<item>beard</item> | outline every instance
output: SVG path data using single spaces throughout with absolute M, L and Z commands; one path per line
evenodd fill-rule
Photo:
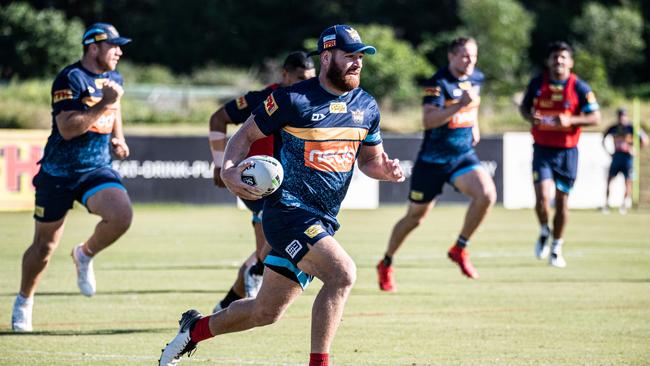
M 350 91 L 358 87 L 360 83 L 360 74 L 356 75 L 346 75 L 346 70 L 343 70 L 332 60 L 329 68 L 326 74 L 327 79 L 334 85 L 337 89 L 345 91 Z

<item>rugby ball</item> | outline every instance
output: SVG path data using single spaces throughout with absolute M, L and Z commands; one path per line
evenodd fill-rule
M 259 188 L 264 192 L 261 196 L 266 196 L 276 191 L 280 186 L 283 180 L 284 171 L 282 166 L 278 160 L 270 156 L 262 155 L 254 155 L 243 160 L 239 165 L 239 167 L 249 162 L 253 163 L 241 173 L 241 180 L 250 186 Z

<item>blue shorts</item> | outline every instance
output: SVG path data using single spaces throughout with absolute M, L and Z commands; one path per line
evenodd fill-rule
M 264 205 L 265 198 L 261 198 L 263 199 L 255 200 L 246 200 L 242 199 L 242 200 L 245 205 L 252 213 L 252 223 L 258 223 L 262 222 L 262 213 Z
M 264 210 L 264 219 L 262 224 L 266 238 L 272 249 L 265 259 L 264 264 L 276 272 L 300 284 L 304 290 L 313 279 L 312 275 L 302 272 L 297 265 L 309 250 L 308 245 L 313 245 L 321 239 L 327 236 L 334 236 L 335 228 L 327 221 L 311 213 L 299 208 L 286 206 L 279 204 L 267 205 Z
M 534 183 L 538 183 L 547 179 L 553 179 L 558 190 L 568 194 L 576 181 L 578 162 L 578 151 L 577 147 L 569 148 L 558 148 L 541 146 L 533 144 L 533 161 L 532 166 Z
M 625 180 L 633 179 L 633 156 L 627 153 L 617 152 L 612 156 L 612 160 L 609 171 L 609 177 L 612 178 L 620 173 L 624 174 Z
M 410 201 L 416 203 L 426 203 L 430 202 L 442 193 L 444 184 L 448 183 L 453 186 L 456 178 L 468 172 L 482 167 L 480 161 L 473 151 L 460 157 L 447 164 L 440 164 L 423 162 L 419 159 L 416 161 L 411 178 L 411 184 L 409 196 Z
M 111 188 L 117 188 L 126 191 L 126 188 L 122 185 L 120 174 L 108 167 L 102 167 L 74 178 L 60 177 L 52 176 L 41 170 L 33 179 L 33 184 L 36 190 L 34 219 L 41 222 L 51 222 L 56 221 L 64 217 L 68 210 L 72 208 L 75 200 L 86 206 L 88 199 L 96 193 L 104 189 Z

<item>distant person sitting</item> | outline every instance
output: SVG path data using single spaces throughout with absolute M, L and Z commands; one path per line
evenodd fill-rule
M 634 156 L 633 145 L 634 132 L 633 127 L 629 122 L 627 111 L 625 108 L 619 108 L 617 112 L 617 121 L 606 130 L 603 137 L 603 145 L 605 145 L 605 141 L 608 136 L 612 136 L 614 143 L 614 151 L 608 175 L 605 203 L 603 207 L 603 213 L 609 213 L 609 204 L 610 188 L 612 180 L 620 173 L 625 177 L 625 190 L 624 199 L 619 209 L 620 214 L 626 214 L 632 203 L 631 197 L 633 174 L 633 160 Z M 640 147 L 644 147 L 648 145 L 649 141 L 648 135 L 643 130 L 639 130 Z

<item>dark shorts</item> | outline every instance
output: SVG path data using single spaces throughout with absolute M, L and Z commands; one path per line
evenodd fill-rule
M 126 191 L 121 181 L 120 175 L 115 171 L 108 167 L 102 167 L 74 178 L 58 177 L 49 175 L 41 170 L 33 179 L 33 184 L 36 190 L 34 219 L 41 222 L 51 222 L 56 221 L 64 217 L 67 211 L 73 207 L 74 200 L 86 205 L 88 199 L 96 193 L 104 189 L 111 188 L 117 188 Z
M 307 211 L 297 208 L 277 205 L 267 205 L 264 210 L 264 219 L 262 224 L 266 238 L 272 249 L 264 261 L 265 265 L 280 274 L 300 284 L 304 290 L 313 279 L 312 275 L 302 272 L 297 265 L 309 250 L 308 244 L 313 245 L 321 239 L 327 236 L 333 236 L 335 231 L 334 227 L 326 221 Z
M 470 171 L 481 168 L 482 166 L 476 154 L 472 152 L 461 157 L 447 164 L 437 164 L 424 162 L 418 159 L 415 164 L 411 178 L 411 184 L 409 196 L 410 201 L 416 203 L 426 203 L 430 202 L 442 193 L 444 184 L 448 183 L 453 186 L 456 178 Z
M 633 159 L 632 155 L 625 153 L 621 153 L 617 152 L 612 156 L 612 160 L 609 171 L 609 177 L 612 178 L 620 173 L 624 174 L 625 180 L 633 179 Z
M 265 199 L 263 197 L 262 199 L 256 200 L 246 200 L 242 199 L 242 200 L 245 205 L 252 213 L 252 222 L 254 223 L 258 223 L 262 222 L 262 215 L 264 204 Z
M 578 162 L 578 151 L 577 147 L 569 148 L 561 148 L 545 147 L 533 144 L 533 161 L 532 166 L 534 183 L 538 183 L 547 179 L 554 179 L 557 189 L 568 194 L 576 181 Z

